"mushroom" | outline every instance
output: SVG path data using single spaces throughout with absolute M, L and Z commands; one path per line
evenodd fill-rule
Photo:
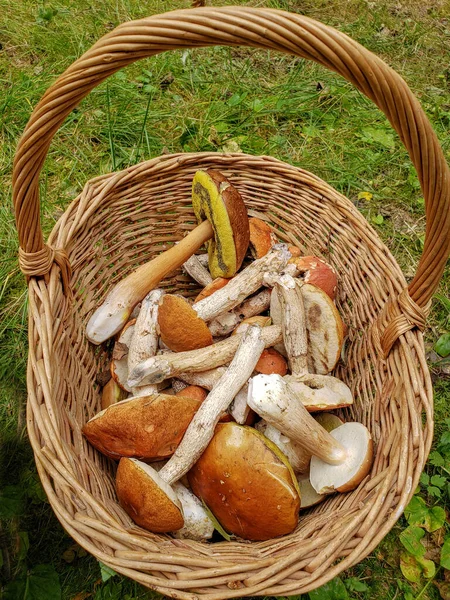
M 308 471 L 311 458 L 311 454 L 305 450 L 302 446 L 292 441 L 272 425 L 264 420 L 260 420 L 256 425 L 255 428 L 270 440 L 285 454 L 295 473 L 304 473 Z
M 318 494 L 311 484 L 310 479 L 308 474 L 301 473 L 297 475 L 297 479 L 300 490 L 301 502 L 300 510 L 308 508 L 317 504 L 325 500 L 326 496 L 325 494 Z
M 171 455 L 180 442 L 191 420 L 201 404 L 200 400 L 190 397 L 159 394 L 126 399 L 111 406 L 97 414 L 84 425 L 83 433 L 92 445 L 107 456 L 117 460 L 121 457 L 133 457 L 148 460 L 160 460 Z
M 100 344 L 120 330 L 127 321 L 134 306 L 168 274 L 178 268 L 206 242 L 210 240 L 209 248 L 210 270 L 213 277 L 223 276 L 232 277 L 238 269 L 245 255 L 249 241 L 247 210 L 239 193 L 224 176 L 217 171 L 198 171 L 194 176 L 192 192 L 193 206 L 197 219 L 206 219 L 177 244 L 147 263 L 139 267 L 122 280 L 110 291 L 102 305 L 97 308 L 89 320 L 86 330 L 87 337 L 92 343 Z
M 173 490 L 169 485 L 165 490 L 172 500 L 172 504 L 167 503 L 163 495 L 159 497 L 155 493 L 152 475 L 163 467 L 163 463 L 153 463 L 151 467 L 136 459 L 122 458 L 119 464 L 116 475 L 116 489 L 119 502 L 132 519 L 139 525 L 156 533 L 170 531 L 174 532 L 174 537 L 181 539 L 191 539 L 199 541 L 204 541 L 212 537 L 215 527 L 200 501 L 191 491 L 180 482 L 173 483 Z M 157 513 L 161 506 L 165 510 L 164 514 Z
M 208 393 L 206 389 L 197 385 L 190 385 L 175 394 L 177 396 L 182 396 L 192 398 L 199 401 L 200 403 L 204 401 L 207 397 Z
M 271 374 L 275 373 L 282 376 L 286 375 L 288 368 L 287 362 L 283 356 L 273 348 L 266 348 L 263 352 L 255 368 L 255 372 L 266 374 Z
M 250 240 L 250 247 L 253 258 L 260 258 L 269 252 L 272 246 L 276 244 L 278 240 L 271 227 L 259 218 L 254 217 L 249 218 Z
M 239 345 L 241 339 L 245 332 L 216 343 L 204 348 L 185 352 L 171 353 L 150 358 L 139 365 L 129 375 L 128 385 L 140 385 L 160 382 L 170 377 L 179 377 L 181 373 L 188 372 L 195 373 L 210 370 L 225 364 L 231 360 Z M 281 329 L 277 325 L 261 328 L 261 337 L 265 348 L 280 342 L 282 338 Z
M 199 259 L 199 256 L 194 254 L 185 261 L 182 266 L 183 270 L 193 279 L 202 286 L 206 286 L 210 284 L 213 280 L 207 268 L 203 265 Z
M 272 322 L 270 316 L 263 316 L 257 315 L 259 316 L 253 316 L 245 319 L 236 327 L 232 333 L 232 335 L 236 335 L 238 333 L 243 333 L 250 325 L 255 324 L 261 327 L 271 326 Z
M 322 412 L 314 415 L 315 420 L 325 429 L 329 432 L 342 425 L 344 422 L 340 417 L 332 413 Z
M 286 349 L 292 375 L 286 375 L 285 379 L 306 407 L 311 411 L 342 407 L 352 404 L 353 400 L 351 391 L 345 383 L 334 377 L 321 374 L 308 374 L 308 353 L 320 358 L 324 371 L 330 364 L 335 362 L 334 354 L 335 350 L 333 345 L 327 346 L 325 340 L 320 348 L 320 341 L 332 338 L 332 328 L 336 321 L 332 318 L 321 320 L 321 315 L 325 313 L 331 302 L 322 290 L 309 284 L 301 284 L 299 280 L 292 280 L 292 288 L 277 285 L 274 291 L 278 296 L 282 312 L 282 325 L 284 345 Z M 319 306 L 303 304 L 303 299 L 319 298 Z M 309 317 L 310 342 L 308 345 L 306 326 Z M 309 305 L 309 313 L 305 310 Z M 325 304 L 321 302 L 326 298 Z M 329 328 L 324 327 L 329 323 Z
M 158 313 L 158 304 L 164 294 L 163 290 L 157 289 L 152 291 L 146 296 L 142 302 L 141 309 L 135 323 L 132 336 L 129 344 L 129 348 L 127 360 L 127 376 L 139 364 L 143 361 L 155 355 L 158 347 L 157 317 Z M 152 385 L 146 386 L 135 386 L 130 389 L 134 397 L 151 395 L 157 392 L 157 386 Z
M 371 436 L 366 427 L 360 423 L 345 423 L 329 433 L 311 416 L 285 380 L 278 375 L 264 375 L 260 374 L 251 379 L 249 386 L 248 405 L 265 420 L 273 425 L 294 442 L 298 443 L 311 453 L 310 479 L 313 487 L 319 494 L 353 490 L 368 473 L 372 464 L 373 448 Z
M 333 300 L 335 299 L 337 290 L 337 274 L 334 268 L 322 259 L 314 256 L 293 257 L 289 262 L 295 265 L 298 271 L 296 276 L 302 279 L 303 283 L 309 283 L 320 288 Z
M 204 451 L 214 434 L 214 430 L 221 416 L 237 393 L 249 378 L 264 347 L 260 327 L 253 326 L 247 330 L 240 340 L 239 346 L 233 359 L 223 376 L 201 405 L 173 456 L 164 466 L 159 473 L 147 466 L 145 470 L 150 479 L 146 477 L 145 496 L 145 507 L 141 496 L 125 499 L 123 503 L 127 502 L 127 511 L 133 519 L 137 513 L 145 513 L 145 527 L 153 532 L 172 531 L 182 528 L 181 506 L 171 486 L 188 472 Z M 169 525 L 164 517 L 172 514 L 174 523 L 181 522 L 178 526 Z M 126 488 L 122 491 L 127 494 Z
M 300 502 L 297 480 L 284 454 L 264 436 L 254 429 L 234 423 L 226 423 L 217 425 L 213 439 L 200 458 L 188 473 L 188 479 L 193 492 L 203 500 L 225 530 L 248 540 L 265 540 L 284 535 L 293 531 L 297 525 Z
M 276 244 L 267 255 L 253 262 L 229 281 L 227 285 L 219 289 L 209 296 L 195 303 L 191 306 L 183 299 L 166 293 L 160 304 L 158 320 L 161 336 L 165 344 L 171 349 L 179 352 L 199 348 L 201 343 L 205 346 L 212 343 L 212 335 L 205 322 L 241 304 L 243 300 L 261 287 L 268 272 L 278 272 L 285 267 L 291 255 L 284 244 Z

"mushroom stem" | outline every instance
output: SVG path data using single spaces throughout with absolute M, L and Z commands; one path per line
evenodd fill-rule
M 213 336 L 225 336 L 232 332 L 243 320 L 260 314 L 270 307 L 271 290 L 265 289 L 256 295 L 249 298 L 244 302 L 229 312 L 225 312 L 219 315 L 209 323 L 209 328 Z
M 184 372 L 197 372 L 206 371 L 225 364 L 232 359 L 244 334 L 238 334 L 222 341 L 200 349 L 157 356 L 148 359 L 136 367 L 133 372 L 129 374 L 129 384 L 133 386 L 157 383 L 169 377 L 177 377 Z M 280 326 L 269 326 L 261 329 L 261 337 L 265 347 L 270 347 L 280 342 L 282 338 Z
M 318 457 L 328 464 L 341 464 L 345 462 L 347 455 L 347 451 L 345 447 L 334 439 L 308 412 L 280 375 L 258 375 L 251 380 L 249 385 L 248 404 L 256 413 L 279 430 L 293 441 L 301 445 L 313 455 Z
M 198 256 L 194 254 L 185 261 L 183 265 L 183 270 L 189 275 L 198 283 L 204 287 L 211 283 L 213 280 L 209 272 L 201 262 Z M 207 255 L 203 255 L 208 259 Z
M 305 315 L 303 300 L 300 286 L 295 284 L 294 279 L 294 287 L 290 288 L 280 285 L 276 285 L 275 291 L 281 306 L 282 314 L 282 327 L 284 346 L 286 350 L 291 371 L 293 377 L 300 377 L 308 373 L 307 360 L 307 354 L 308 348 Z
M 99 344 L 108 339 L 120 330 L 126 323 L 135 305 L 144 298 L 147 293 L 156 287 L 166 275 L 178 268 L 206 242 L 213 237 L 213 230 L 209 221 L 205 220 L 178 243 L 149 262 L 142 265 L 119 282 L 109 293 L 103 303 L 92 315 L 87 325 L 86 332 L 87 337 L 93 344 Z
M 128 355 L 128 371 L 130 374 L 139 363 L 155 355 L 158 347 L 158 342 L 157 319 L 159 301 L 164 294 L 163 290 L 157 289 L 149 293 L 143 300 L 140 312 L 135 323 L 133 335 L 130 343 Z M 157 393 L 157 385 L 145 385 L 143 386 L 135 386 L 131 388 L 133 396 L 145 396 Z
M 277 244 L 263 257 L 254 261 L 234 277 L 230 281 L 226 286 L 218 290 L 206 298 L 195 303 L 192 307 L 196 312 L 199 317 L 206 321 L 209 321 L 226 311 L 228 311 L 240 304 L 250 295 L 257 291 L 263 285 L 264 277 L 268 271 L 280 271 L 288 262 L 291 257 L 291 255 L 286 244 Z
M 214 430 L 222 413 L 226 410 L 233 399 L 251 375 L 264 348 L 264 342 L 262 338 L 262 330 L 256 326 L 252 326 L 244 333 L 234 357 L 225 373 L 201 405 L 185 433 L 182 441 L 169 461 L 162 469 L 159 474 L 162 479 L 171 484 L 181 478 L 199 458 L 214 435 Z
M 196 385 L 204 388 L 210 391 L 215 386 L 226 371 L 226 367 L 218 367 L 207 371 L 197 372 L 187 372 L 179 373 L 177 377 L 181 380 L 187 384 L 192 385 Z

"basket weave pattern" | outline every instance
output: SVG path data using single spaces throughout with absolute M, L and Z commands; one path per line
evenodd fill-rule
M 20 264 L 29 281 L 28 429 L 39 473 L 54 510 L 65 529 L 81 545 L 110 567 L 168 596 L 191 599 L 201 596 L 210 600 L 253 595 L 290 595 L 311 591 L 366 556 L 394 525 L 413 493 L 430 448 L 433 425 L 432 390 L 420 329 L 424 327 L 427 306 L 440 278 L 449 252 L 450 212 L 448 208 L 449 172 L 435 136 L 419 105 L 401 78 L 380 60 L 341 33 L 304 17 L 270 9 L 230 8 L 177 11 L 122 25 L 99 41 L 55 82 L 35 109 L 17 151 L 14 175 L 14 197 L 20 244 Z M 298 245 L 304 253 L 322 256 L 340 273 L 338 306 L 349 331 L 349 342 L 337 373 L 353 390 L 356 404 L 345 414 L 368 425 L 375 441 L 375 461 L 371 473 L 353 493 L 333 497 L 301 516 L 297 531 L 283 538 L 260 543 L 228 542 L 205 544 L 153 534 L 136 527 L 117 503 L 114 487 L 115 465 L 93 449 L 81 435 L 82 425 L 100 409 L 100 392 L 96 375 L 107 367 L 109 344 L 96 349 L 85 338 L 86 321 L 115 282 L 183 237 L 195 224 L 190 202 L 191 180 L 197 168 L 219 168 L 240 191 L 251 214 L 271 222 L 281 240 Z M 418 172 L 426 202 L 427 232 L 424 253 L 416 276 L 409 287 L 391 254 L 350 201 L 314 175 L 269 157 L 207 153 L 168 155 L 90 181 L 65 212 L 44 245 L 39 217 L 38 177 L 53 135 L 71 109 L 97 84 L 126 64 L 167 49 L 211 45 L 250 45 L 278 50 L 313 59 L 346 77 L 382 109 L 402 139 Z M 192 281 L 178 270 L 163 282 L 163 288 L 189 295 L 199 291 Z

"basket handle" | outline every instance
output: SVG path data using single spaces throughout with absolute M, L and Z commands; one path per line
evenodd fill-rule
M 427 307 L 440 281 L 450 250 L 450 173 L 437 138 L 419 103 L 400 76 L 375 55 L 339 31 L 304 16 L 271 8 L 231 7 L 184 9 L 125 23 L 103 37 L 61 75 L 47 91 L 33 112 L 18 146 L 13 170 L 13 196 L 20 247 L 19 258 L 22 271 L 29 276 L 44 276 L 55 261 L 60 265 L 67 285 L 70 268 L 65 254 L 44 244 L 40 220 L 39 193 L 39 176 L 53 136 L 68 114 L 95 87 L 119 69 L 139 59 L 157 54 L 167 50 L 218 45 L 235 46 L 251 46 L 285 52 L 315 61 L 341 75 L 353 84 L 382 110 L 402 140 L 417 171 L 425 201 L 427 225 L 423 253 L 414 279 L 395 302 L 397 309 L 385 334 L 383 345 L 387 351 L 400 334 L 416 326 L 424 328 Z

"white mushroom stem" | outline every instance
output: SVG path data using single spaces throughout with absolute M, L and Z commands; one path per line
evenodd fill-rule
M 175 394 L 179 393 L 181 391 L 190 385 L 178 378 L 177 380 L 175 377 L 172 381 L 172 389 Z
M 159 474 L 162 479 L 170 484 L 178 480 L 188 471 L 201 455 L 214 435 L 214 430 L 222 413 L 226 410 L 233 399 L 251 375 L 264 348 L 264 343 L 262 339 L 262 330 L 258 327 L 252 325 L 243 335 L 233 360 L 220 380 L 201 405 L 188 427 L 181 442 L 168 462 L 162 469 Z
M 226 371 L 226 367 L 219 367 L 207 371 L 197 372 L 184 372 L 177 375 L 178 378 L 187 384 L 192 385 L 196 385 L 204 388 L 210 391 L 216 385 Z
M 249 298 L 231 311 L 223 313 L 211 321 L 208 326 L 213 336 L 225 336 L 232 332 L 243 320 L 260 314 L 268 309 L 270 305 L 271 291 L 266 289 L 256 295 Z
M 207 269 L 200 261 L 198 255 L 192 255 L 182 266 L 183 270 L 189 275 L 198 283 L 204 287 L 213 281 L 212 277 Z M 204 255 L 208 261 L 208 255 Z M 207 266 L 208 262 L 206 262 Z
M 199 349 L 153 357 L 145 361 L 136 367 L 133 372 L 129 374 L 129 382 L 132 386 L 157 383 L 170 377 L 178 377 L 181 373 L 206 371 L 228 363 L 233 357 L 244 334 L 237 334 L 218 343 Z M 270 347 L 280 342 L 282 338 L 281 329 L 277 326 L 269 326 L 261 329 L 261 337 L 265 348 Z
M 173 483 L 173 489 L 176 494 L 178 499 L 181 503 L 184 520 L 184 527 L 174 533 L 174 538 L 185 539 L 191 539 L 199 541 L 203 541 L 211 538 L 214 532 L 214 525 L 205 510 L 200 500 L 187 488 L 180 482 Z
M 135 367 L 145 360 L 155 355 L 158 348 L 158 334 L 157 325 L 158 305 L 160 300 L 164 294 L 163 290 L 157 289 L 149 293 L 143 300 L 140 311 L 135 324 L 128 354 L 128 373 L 132 372 Z M 135 397 L 142 396 L 151 395 L 157 392 L 157 385 L 146 385 L 142 386 L 134 386 L 130 389 Z
M 233 417 L 236 422 L 240 424 L 245 424 L 249 414 L 250 408 L 247 403 L 248 391 L 248 384 L 245 384 L 235 397 L 231 405 L 229 410 L 229 414 Z
M 269 271 L 278 271 L 284 268 L 290 259 L 291 255 L 286 244 L 277 244 L 263 257 L 254 261 L 234 277 L 230 281 L 226 286 L 218 290 L 209 296 L 193 304 L 193 308 L 197 313 L 199 317 L 206 321 L 209 321 L 226 311 L 233 309 L 244 301 L 249 296 L 255 292 L 262 286 L 265 274 Z
M 269 423 L 263 420 L 262 420 L 254 427 L 271 441 L 285 454 L 295 473 L 304 473 L 308 471 L 311 459 L 311 454 L 300 445 L 294 442 Z
M 345 462 L 347 455 L 347 449 L 332 437 L 308 412 L 280 375 L 266 375 L 260 374 L 251 379 L 249 386 L 248 403 L 251 408 L 265 420 L 270 423 L 289 438 L 303 447 L 313 455 L 319 457 L 325 462 L 331 464 L 341 464 Z
M 197 258 L 200 264 L 207 269 L 209 268 L 209 257 L 207 253 L 203 253 L 203 254 L 196 255 Z
M 119 282 L 109 293 L 101 306 L 97 308 L 89 320 L 86 329 L 87 338 L 94 344 L 99 344 L 113 336 L 125 325 L 135 305 L 143 299 L 147 293 L 156 287 L 165 276 L 179 267 L 207 241 L 213 237 L 214 232 L 209 221 L 204 221 L 178 243 L 149 262 L 142 265 Z

